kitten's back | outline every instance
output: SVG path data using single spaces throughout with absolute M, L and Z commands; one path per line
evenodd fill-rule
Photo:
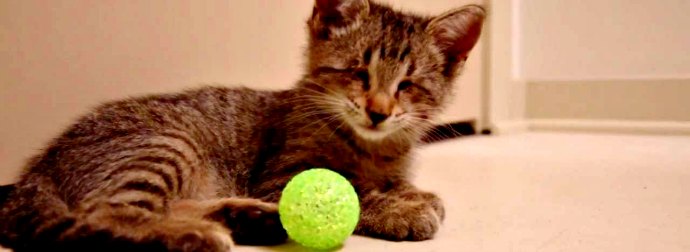
M 0 194 L 8 194 L 8 201 L 0 206 L 0 244 L 16 248 L 34 248 L 41 242 L 46 246 L 64 246 L 71 249 L 70 240 L 81 240 L 92 231 L 95 239 L 99 234 L 98 228 L 111 227 L 108 236 L 123 236 L 122 246 L 129 246 L 127 240 L 140 244 L 150 236 L 164 236 L 157 243 L 174 242 L 187 232 L 206 230 L 216 233 L 214 225 L 201 221 L 185 224 L 183 220 L 160 221 L 155 215 L 135 213 L 141 209 L 161 214 L 169 209 L 168 201 L 178 199 L 213 199 L 222 196 L 235 196 L 246 194 L 247 170 L 254 165 L 254 156 L 259 150 L 263 122 L 277 102 L 276 95 L 282 92 L 255 91 L 243 88 L 206 87 L 175 94 L 154 95 L 104 104 L 81 118 L 30 162 L 20 181 L 14 187 L 3 187 Z M 138 233 L 117 233 L 129 225 L 138 227 Z M 213 247 L 224 246 L 222 239 L 206 244 Z M 114 216 L 108 214 L 137 216 L 132 219 Z M 158 244 L 169 249 L 171 245 Z

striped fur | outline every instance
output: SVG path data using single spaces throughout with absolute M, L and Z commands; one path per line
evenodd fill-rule
M 310 35 L 305 74 L 293 89 L 282 91 L 259 91 L 243 88 L 206 87 L 174 94 L 153 95 L 104 104 L 81 118 L 28 163 L 21 178 L 0 210 L 0 243 L 20 251 L 50 250 L 63 251 L 90 249 L 104 251 L 228 251 L 233 242 L 245 244 L 278 244 L 287 238 L 278 218 L 276 204 L 283 187 L 292 176 L 310 167 L 329 167 L 354 183 L 364 209 L 356 233 L 393 240 L 423 240 L 433 238 L 445 215 L 441 201 L 434 194 L 418 190 L 408 182 L 408 167 L 413 149 L 450 96 L 451 85 L 479 34 L 485 11 L 477 6 L 469 6 L 449 12 L 436 18 L 405 14 L 366 0 L 317 0 L 312 17 L 308 22 Z

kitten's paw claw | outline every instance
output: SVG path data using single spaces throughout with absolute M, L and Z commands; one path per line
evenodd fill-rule
M 409 212 L 410 216 L 416 216 L 412 218 L 415 219 L 409 223 L 406 236 L 401 240 L 420 241 L 425 240 L 432 239 L 437 232 L 440 227 L 442 220 L 442 218 L 434 207 L 426 204 L 421 204 L 420 206 L 413 208 L 416 209 Z M 400 238 L 402 238 L 404 234 L 401 234 Z
M 398 219 L 392 216 L 386 221 L 385 227 L 379 235 L 385 239 L 396 241 L 419 241 L 432 239 L 438 230 L 441 224 L 440 218 L 434 209 L 429 205 L 416 202 L 409 202 L 401 211 L 402 218 Z
M 420 202 L 420 203 L 430 207 L 434 211 L 441 222 L 445 219 L 445 211 L 442 200 L 434 193 L 427 192 L 411 191 L 413 192 L 408 192 L 401 195 L 400 197 L 405 200 L 411 202 Z

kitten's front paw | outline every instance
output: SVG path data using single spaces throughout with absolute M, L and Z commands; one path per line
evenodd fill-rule
M 419 241 L 432 239 L 440 227 L 442 222 L 442 218 L 432 204 L 429 204 L 425 202 L 410 202 L 409 205 L 405 206 L 406 210 L 402 215 L 403 215 L 406 221 L 398 223 L 399 227 L 394 227 L 393 230 L 398 229 L 390 234 L 390 239 L 397 240 L 402 240 Z M 396 226 L 395 221 L 393 221 L 393 226 Z
M 380 209 L 364 209 L 365 212 L 356 231 L 358 234 L 381 238 L 396 241 L 419 241 L 432 239 L 440 227 L 444 217 L 444 209 L 441 200 L 433 194 L 422 192 L 416 192 L 400 195 L 389 204 L 377 206 Z

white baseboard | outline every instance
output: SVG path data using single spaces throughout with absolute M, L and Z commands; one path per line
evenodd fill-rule
M 690 135 L 690 122 L 670 121 L 645 121 L 623 120 L 594 120 L 572 119 L 531 119 L 526 122 L 530 131 L 571 131 L 594 132 L 626 133 L 645 134 L 683 135 Z
M 518 133 L 530 131 L 553 131 L 586 132 L 600 132 L 615 133 L 638 134 L 677 135 L 690 135 L 690 122 L 678 121 L 646 121 L 624 120 L 599 120 L 577 119 L 530 119 L 526 120 L 499 122 L 493 124 L 493 132 L 498 135 Z
M 499 122 L 493 123 L 492 133 L 499 135 L 508 134 L 519 133 L 528 131 L 529 127 L 527 121 L 521 120 L 519 121 L 511 121 Z

